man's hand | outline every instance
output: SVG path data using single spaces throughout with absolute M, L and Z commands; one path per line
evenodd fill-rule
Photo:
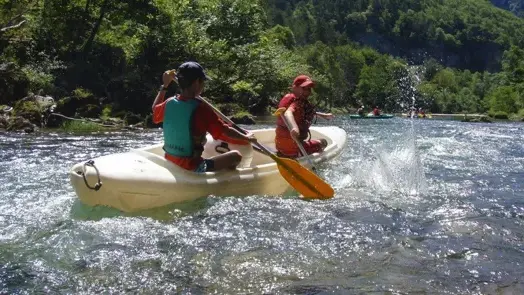
M 300 132 L 299 131 L 297 128 L 293 128 L 290 132 L 291 136 L 296 139 L 299 139 Z
M 334 115 L 331 113 L 326 113 L 324 116 L 324 118 L 330 120 L 334 118 Z
M 334 118 L 334 115 L 331 113 L 323 113 L 317 112 L 317 115 L 325 119 L 330 120 Z
M 168 87 L 170 83 L 174 80 L 175 80 L 175 76 L 176 72 L 175 70 L 167 70 L 169 71 L 165 71 L 162 76 L 163 85 L 164 87 Z

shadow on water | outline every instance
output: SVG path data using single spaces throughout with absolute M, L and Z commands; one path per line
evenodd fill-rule
M 83 203 L 78 199 L 76 199 L 71 207 L 70 215 L 71 219 L 82 220 L 98 221 L 105 218 L 126 217 L 145 217 L 167 222 L 170 221 L 194 214 L 202 210 L 212 207 L 214 203 L 218 202 L 224 198 L 243 198 L 241 197 L 228 196 L 222 197 L 205 196 L 194 200 L 171 204 L 161 207 L 133 212 L 126 212 L 106 206 L 90 206 Z M 288 189 L 286 192 L 276 198 L 291 199 L 296 198 L 300 195 L 292 189 Z M 261 198 L 274 198 L 272 197 L 267 197 L 261 196 Z
M 179 203 L 176 203 L 156 208 L 134 212 L 126 212 L 113 208 L 105 206 L 90 206 L 83 203 L 77 199 L 75 200 L 71 209 L 70 215 L 72 219 L 97 221 L 105 218 L 124 217 L 147 217 L 161 221 L 169 221 L 189 215 L 193 214 L 210 206 L 211 203 L 209 197 L 202 197 L 196 200 Z

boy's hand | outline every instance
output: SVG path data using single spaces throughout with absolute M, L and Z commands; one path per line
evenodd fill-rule
M 256 143 L 257 141 L 257 139 L 253 133 L 248 131 L 246 135 L 245 133 L 245 135 L 248 141 L 252 143 Z
M 176 72 L 175 70 L 168 70 L 164 72 L 162 76 L 163 85 L 164 87 L 168 87 L 170 83 L 174 80 L 175 80 L 175 76 Z

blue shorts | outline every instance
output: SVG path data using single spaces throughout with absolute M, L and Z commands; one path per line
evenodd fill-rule
M 197 168 L 195 168 L 194 172 L 201 173 L 212 171 L 214 170 L 214 161 L 210 159 L 204 159 Z

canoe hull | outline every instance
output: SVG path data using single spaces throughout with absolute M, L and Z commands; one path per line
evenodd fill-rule
M 92 159 L 94 167 L 87 165 L 83 162 L 75 165 L 70 172 L 70 181 L 77 195 L 82 202 L 91 206 L 102 205 L 116 208 L 128 212 L 144 210 L 175 203 L 194 200 L 204 196 L 212 195 L 219 196 L 242 196 L 259 195 L 278 196 L 290 190 L 290 186 L 282 177 L 278 171 L 277 165 L 268 157 L 253 151 L 252 146 L 228 145 L 228 149 L 238 149 L 243 155 L 243 163 L 235 170 L 216 172 L 196 173 L 185 170 L 166 160 L 163 155 L 162 144 L 155 145 L 118 154 L 114 154 Z M 337 127 L 312 127 L 312 137 L 328 138 L 328 146 L 322 154 L 317 153 L 312 155 L 313 162 L 317 165 L 328 161 L 339 155 L 345 144 L 347 136 L 345 131 Z M 253 130 L 259 141 L 270 147 L 274 147 L 274 129 Z M 214 140 L 208 135 L 208 141 L 205 147 L 204 157 L 218 155 L 219 151 L 216 147 L 223 146 L 223 142 Z M 101 185 L 99 190 L 90 189 L 86 183 L 93 188 L 98 181 L 100 177 Z M 299 159 L 300 163 L 307 167 L 309 163 L 304 159 Z

